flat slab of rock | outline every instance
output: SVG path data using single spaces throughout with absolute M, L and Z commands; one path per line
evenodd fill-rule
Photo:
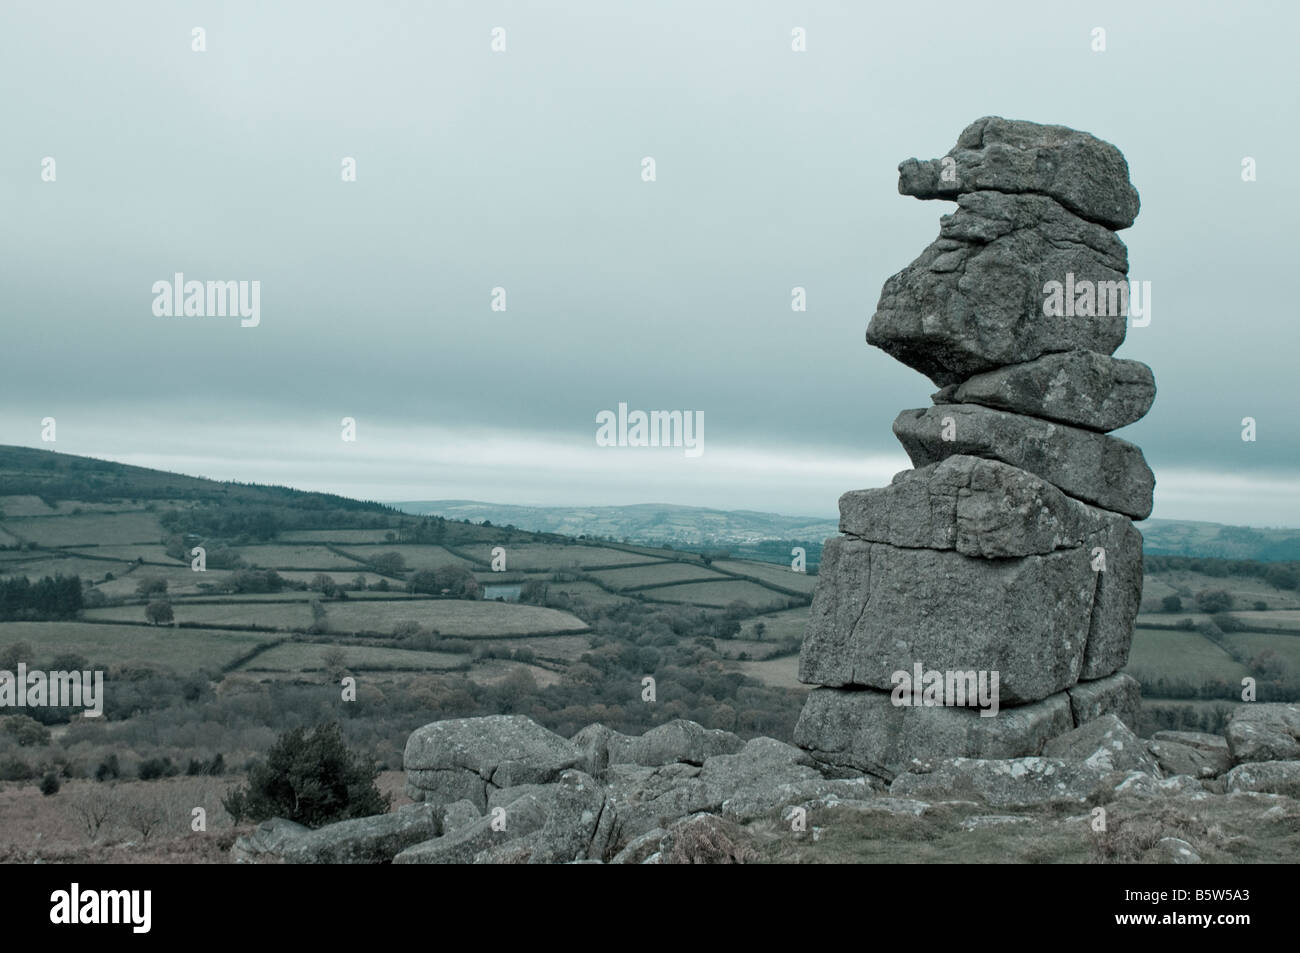
M 953 198 L 967 192 L 986 189 L 1001 192 L 1035 192 L 1050 196 L 1078 215 L 1116 230 L 1131 226 L 1140 208 L 1139 196 L 1130 179 L 1127 163 L 1117 147 L 1088 133 L 1066 127 L 984 116 L 965 128 L 947 155 L 951 161 L 909 159 L 900 164 L 899 193 L 925 199 Z
M 1114 714 L 1131 729 L 1136 729 L 1141 706 L 1141 690 L 1138 681 L 1125 673 L 1116 674 L 1092 681 L 1081 681 L 1067 690 L 1072 715 L 1076 727 L 1107 714 Z
M 1075 350 L 1112 354 L 1124 340 L 1128 322 L 1127 252 L 1122 242 L 1106 228 L 1083 220 L 1044 196 L 978 192 L 960 196 L 956 212 L 941 219 L 940 235 L 913 262 L 885 282 L 865 340 L 922 373 L 939 386 L 956 385 L 976 374 L 1034 360 L 1046 354 Z
M 468 798 L 481 811 L 486 809 L 489 789 L 533 783 L 541 784 L 557 781 L 562 771 L 582 763 L 582 752 L 568 740 L 548 730 L 523 715 L 500 715 L 435 722 L 421 727 L 408 737 L 404 757 L 409 791 L 440 804 Z
M 1063 548 L 1077 548 L 1108 519 L 1116 517 L 1073 499 L 1037 475 L 1000 461 L 959 454 L 927 466 L 897 473 L 888 487 L 849 491 L 839 498 L 840 530 L 850 536 L 900 547 L 953 550 L 968 556 L 1003 558 L 1050 553 Z
M 896 418 L 892 429 L 916 467 L 924 467 L 957 454 L 993 458 L 1039 476 L 1075 498 L 1138 520 L 1147 518 L 1151 513 L 1155 478 L 1138 447 L 1119 438 L 1079 428 L 970 404 L 943 404 L 924 409 L 905 410 Z
M 1002 808 L 1030 807 L 1056 803 L 1085 803 L 1109 795 L 1105 772 L 1084 763 L 1036 757 L 1007 760 L 985 760 L 955 759 L 938 762 L 929 773 L 911 773 L 899 775 L 891 784 L 890 792 L 892 796 L 934 800 L 948 798 L 963 798 Z
M 1300 704 L 1262 703 L 1247 703 L 1237 708 L 1225 729 L 1225 736 L 1233 761 L 1237 763 L 1278 760 L 1300 760 Z
M 996 369 L 972 376 L 954 388 L 949 388 L 935 396 L 935 403 L 972 403 L 1103 432 L 1114 430 L 1135 422 L 1148 412 L 1155 398 L 1156 390 L 1151 368 L 1141 362 L 1119 359 L 1091 351 L 1070 351 L 1046 355 L 1035 360 Z
M 1042 749 L 1043 757 L 1086 763 L 1103 771 L 1137 771 L 1146 773 L 1158 778 L 1160 774 L 1159 766 L 1140 739 L 1114 714 L 1106 714 L 1048 741 Z
M 819 760 L 835 766 L 851 768 L 890 780 L 908 770 L 914 762 L 958 757 L 988 759 L 1014 758 L 1039 753 L 1047 740 L 1074 728 L 1068 697 L 1062 692 L 1034 704 L 1001 709 L 995 717 L 981 717 L 976 710 L 966 708 L 894 706 L 888 691 L 817 688 L 810 692 L 795 728 L 794 741 Z
M 1011 560 L 978 559 L 950 551 L 902 548 L 840 536 L 826 542 L 800 658 L 799 679 L 806 683 L 833 687 L 861 686 L 892 691 L 895 672 L 912 673 L 918 661 L 925 670 L 998 673 L 1001 704 L 1034 702 L 1063 690 L 1078 681 L 1088 637 L 1098 576 L 1082 548 Z

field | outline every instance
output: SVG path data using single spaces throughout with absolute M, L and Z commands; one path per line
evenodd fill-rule
M 816 585 L 817 576 L 799 572 L 771 564 L 725 560 L 719 560 L 712 564 L 715 568 L 777 587 L 811 595 Z
M 747 675 L 773 687 L 796 689 L 804 692 L 811 690 L 811 686 L 798 682 L 798 655 L 791 655 L 774 659 L 757 661 L 743 661 L 736 663 L 737 669 Z
M 258 655 L 236 670 L 241 672 L 252 673 L 270 672 L 280 674 L 322 672 L 325 667 L 324 655 L 332 650 L 342 652 L 344 668 L 354 672 L 375 671 L 440 671 L 469 667 L 470 655 L 409 650 L 376 646 L 339 645 L 328 642 L 286 642 Z
M 1248 674 L 1243 666 L 1233 660 L 1224 650 L 1197 633 L 1147 629 L 1139 627 L 1135 630 L 1129 661 L 1125 670 L 1141 680 L 1163 675 L 1191 680 L 1199 684 L 1202 680 L 1218 678 L 1231 682 L 1238 681 Z
M 390 632 L 398 622 L 413 621 L 446 637 L 477 638 L 505 637 L 567 632 L 587 629 L 586 623 L 568 613 L 536 606 L 496 602 L 451 600 L 413 600 L 405 603 L 368 602 L 361 604 L 350 602 L 331 602 L 326 605 L 329 631 L 335 634 L 343 632 Z
M 690 583 L 654 589 L 646 593 L 647 598 L 656 601 L 683 603 L 721 608 L 738 601 L 746 603 L 754 609 L 771 608 L 784 605 L 788 597 L 755 583 L 744 581 Z
M 164 531 L 152 513 L 136 511 L 116 513 L 95 513 L 79 515 L 39 517 L 14 519 L 6 516 L 4 528 L 14 534 L 44 547 L 70 546 L 99 543 L 122 544 L 157 544 Z
M 700 566 L 685 563 L 668 562 L 624 568 L 596 571 L 589 574 L 603 585 L 621 591 L 697 580 L 726 581 L 726 577 Z
M 174 618 L 177 623 L 228 626 L 255 626 L 291 630 L 305 630 L 312 622 L 312 614 L 306 601 L 298 600 L 284 604 L 235 602 L 221 603 L 188 603 L 180 600 L 173 603 Z M 88 621 L 145 622 L 143 606 L 134 605 L 91 610 L 86 611 L 85 617 Z
M 566 570 L 610 567 L 650 561 L 646 555 L 595 546 L 552 544 L 518 543 L 506 546 L 506 570 Z M 491 562 L 491 550 L 494 544 L 474 548 L 472 556 L 486 566 Z M 470 555 L 470 548 L 463 546 L 452 547 L 463 555 Z
M 763 624 L 763 641 L 779 641 L 792 638 L 802 639 L 809 615 L 809 607 L 803 607 L 767 614 L 757 618 L 746 619 L 742 623 L 742 632 L 740 637 L 744 639 L 756 639 L 755 629 L 758 625 Z
M 266 642 L 271 636 L 255 633 L 166 627 L 56 622 L 10 622 L 0 626 L 0 649 L 18 642 L 28 642 L 36 648 L 36 664 L 42 664 L 62 653 L 77 653 L 87 658 L 92 666 L 105 668 L 121 664 L 169 668 L 181 674 L 202 670 L 215 671 L 252 651 L 259 644 Z
M 385 544 L 376 546 L 363 546 L 355 545 L 339 548 L 361 562 L 367 562 L 385 553 L 396 552 L 402 556 L 407 567 L 414 570 L 433 569 L 448 566 L 474 567 L 475 563 L 455 554 L 440 546 L 416 544 Z
M 326 571 L 360 570 L 364 568 L 361 561 L 343 556 L 322 545 L 285 546 L 281 545 L 258 545 L 240 547 L 239 552 L 247 564 L 261 568 L 280 569 L 304 569 Z

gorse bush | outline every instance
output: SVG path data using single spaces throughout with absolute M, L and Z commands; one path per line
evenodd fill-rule
M 338 722 L 318 726 L 309 733 L 304 728 L 296 728 L 280 736 L 270 750 L 266 761 L 250 768 L 247 786 L 231 791 L 223 800 L 223 806 L 237 822 L 246 819 L 259 822 L 274 817 L 282 817 L 314 828 L 336 821 L 387 813 L 390 798 L 381 795 L 374 782 L 378 771 L 359 756 L 353 755 L 343 741 Z

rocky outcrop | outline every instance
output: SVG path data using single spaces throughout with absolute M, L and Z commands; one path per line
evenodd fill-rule
M 236 841 L 231 854 L 236 862 L 287 863 L 516 864 L 569 863 L 744 863 L 783 858 L 796 844 L 811 848 L 828 825 L 841 832 L 866 824 L 872 832 L 891 831 L 900 838 L 929 837 L 926 830 L 1046 832 L 1088 821 L 1095 815 L 1064 816 L 1061 809 L 1140 812 L 1176 803 L 1179 810 L 1157 816 L 1243 817 L 1251 826 L 1300 814 L 1300 760 L 1247 761 L 1216 780 L 1201 769 L 1228 757 L 1224 738 L 1193 732 L 1162 732 L 1148 741 L 1137 738 L 1118 714 L 1134 696 L 1120 675 L 1081 700 L 1061 696 L 1005 710 L 992 733 L 969 728 L 979 714 L 966 709 L 922 708 L 916 720 L 905 719 L 876 692 L 816 688 L 801 720 L 821 718 L 811 729 L 822 737 L 839 738 L 832 753 L 761 737 L 721 744 L 731 752 L 706 754 L 699 765 L 683 759 L 653 766 L 620 761 L 630 753 L 661 750 L 665 738 L 695 739 L 721 736 L 692 722 L 668 723 L 613 747 L 612 760 L 596 773 L 566 767 L 550 782 L 523 781 L 492 789 L 484 812 L 471 801 L 411 804 L 385 815 L 341 822 L 314 831 L 284 819 L 270 819 Z M 500 718 L 460 719 L 442 733 L 419 728 L 416 736 L 500 738 Z M 906 758 L 906 752 L 920 742 L 902 736 L 913 729 L 948 751 L 982 745 L 979 757 Z M 1289 706 L 1240 706 L 1239 721 L 1275 723 Z M 509 729 L 511 736 L 546 740 L 543 748 L 555 748 L 543 729 L 520 717 Z M 578 733 L 587 740 L 619 734 L 594 724 Z M 1095 716 L 1072 727 L 1076 707 L 1084 706 Z M 693 741 L 672 749 L 689 757 L 700 750 Z M 1186 751 L 1206 760 L 1184 763 Z M 1112 847 L 1138 842 L 1121 837 Z M 1026 747 L 1035 754 L 1011 754 Z
M 1151 513 L 1155 479 L 1138 447 L 1109 433 L 1144 416 L 1155 397 L 1154 379 L 1145 364 L 1111 357 L 1124 339 L 1129 317 L 1128 252 L 1114 231 L 1132 224 L 1139 202 L 1120 151 L 1093 136 L 1061 127 L 985 117 L 967 128 L 948 157 L 900 165 L 900 193 L 957 201 L 956 211 L 942 218 L 939 237 L 911 264 L 885 282 L 866 340 L 941 385 L 932 407 L 900 412 L 893 429 L 916 469 L 898 474 L 888 487 L 847 492 L 840 500 L 842 536 L 827 541 L 800 658 L 799 679 L 814 686 L 796 729 L 796 740 L 825 764 L 871 772 L 886 780 L 933 759 L 989 760 L 1041 756 L 1050 740 L 1110 713 L 1118 724 L 1134 722 L 1138 702 L 1136 682 L 1116 674 L 1126 664 L 1142 588 L 1142 537 L 1131 523 Z M 986 678 L 991 691 L 972 700 L 971 683 Z M 1158 770 L 1155 756 L 1142 747 L 1143 768 Z

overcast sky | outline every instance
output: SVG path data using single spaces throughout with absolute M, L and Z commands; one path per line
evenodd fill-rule
M 1152 282 L 1152 324 L 1131 330 L 1118 355 L 1150 363 L 1160 391 L 1149 417 L 1119 433 L 1142 446 L 1157 477 L 1155 517 L 1300 526 L 1294 249 L 1298 5 L 1291 3 L 999 4 L 977 15 L 968 3 L 699 2 L 110 3 L 4 2 L 0 26 L 0 440 L 214 477 L 269 482 L 386 500 L 452 498 L 539 504 L 677 503 L 830 516 L 841 491 L 880 484 L 909 464 L 889 428 L 899 409 L 927 406 L 931 382 L 862 340 L 883 283 L 931 242 L 951 204 L 899 196 L 897 162 L 945 154 L 967 123 L 988 114 L 1075 126 L 1115 143 L 1127 157 L 1143 210 L 1126 232 L 1132 278 Z M 703 412 L 705 451 L 596 447 L 596 414 L 618 406 Z M 244 328 L 237 317 L 155 317 L 152 285 L 179 272 L 188 279 L 261 281 L 261 325 Z M 807 288 L 807 312 L 791 312 L 791 287 Z M 56 443 L 41 442 L 41 418 L 57 419 Z M 1256 159 L 1258 182 L 1241 181 L 1244 156 Z M 341 418 L 356 418 L 357 441 L 341 440 Z M 507 311 L 491 311 L 492 288 L 505 287 Z M 806 29 L 807 52 L 791 51 L 793 28 Z M 1240 439 L 1246 416 L 1257 418 L 1258 440 Z M 356 182 L 341 181 L 343 158 L 356 159 Z M 56 181 L 41 181 L 44 157 L 55 158 Z M 657 181 L 642 181 L 645 156 L 655 158 Z M 1094 27 L 1105 28 L 1106 51 L 1092 51 Z M 505 29 L 505 52 L 491 50 L 494 27 Z M 193 27 L 205 30 L 206 52 L 193 51 Z

